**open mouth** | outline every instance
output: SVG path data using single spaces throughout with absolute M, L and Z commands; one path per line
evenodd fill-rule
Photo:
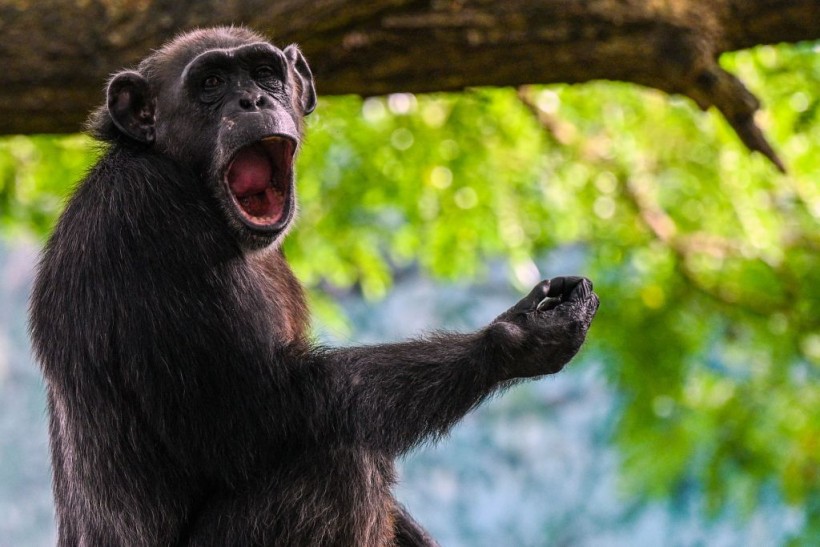
M 262 231 L 273 231 L 283 228 L 289 220 L 292 197 L 292 173 L 295 144 L 292 139 L 280 136 L 271 136 L 238 150 L 228 166 L 225 177 L 226 183 L 233 202 L 241 220 L 249 228 Z

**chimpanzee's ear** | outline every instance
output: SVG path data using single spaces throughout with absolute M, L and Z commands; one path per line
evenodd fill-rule
M 155 101 L 151 94 L 150 86 L 145 78 L 140 74 L 134 71 L 123 71 L 114 76 L 108 85 L 107 94 L 107 110 L 113 124 L 124 134 L 137 141 L 148 144 L 153 144 L 155 137 Z
M 304 115 L 308 115 L 315 109 L 317 101 L 315 88 L 312 73 L 297 45 L 293 44 L 284 49 L 284 53 L 299 79 L 300 97 Z

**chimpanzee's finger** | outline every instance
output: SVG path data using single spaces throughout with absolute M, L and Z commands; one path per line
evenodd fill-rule
M 574 287 L 584 278 L 576 276 L 563 276 L 550 279 L 550 288 L 548 296 L 555 297 L 560 297 L 569 294 Z
M 537 309 L 540 303 L 547 297 L 550 290 L 550 280 L 543 280 L 534 287 L 527 296 L 520 300 L 510 311 L 521 312 L 528 312 Z

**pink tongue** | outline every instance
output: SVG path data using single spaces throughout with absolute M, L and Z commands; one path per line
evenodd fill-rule
M 236 155 L 230 167 L 227 178 L 232 192 L 238 197 L 242 197 L 263 192 L 270 184 L 272 177 L 272 171 L 269 159 L 263 151 L 256 147 L 251 147 L 242 150 Z

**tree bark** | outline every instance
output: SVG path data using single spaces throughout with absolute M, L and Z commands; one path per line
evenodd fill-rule
M 0 0 L 0 56 L 3 72 L 0 76 L 0 134 L 78 132 L 89 110 L 102 100 L 104 81 L 114 71 L 130 65 L 182 29 L 223 24 L 245 24 L 270 36 L 276 44 L 299 43 L 313 68 L 320 94 L 376 94 L 459 90 L 469 86 L 514 86 L 533 83 L 583 82 L 595 79 L 623 80 L 691 97 L 701 108 L 718 107 L 750 149 L 759 150 L 780 164 L 752 120 L 759 103 L 740 81 L 719 67 L 716 60 L 721 53 L 763 44 L 820 38 L 820 0 L 304 0 Z

